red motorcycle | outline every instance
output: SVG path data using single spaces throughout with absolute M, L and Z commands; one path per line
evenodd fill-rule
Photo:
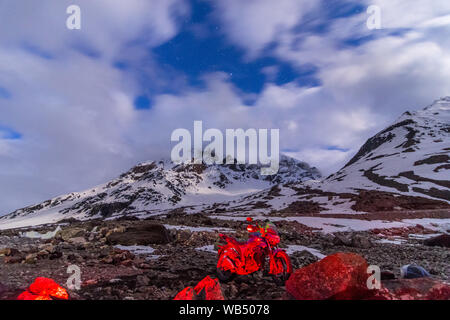
M 230 281 L 235 275 L 246 275 L 251 274 L 259 270 L 265 270 L 266 261 L 269 260 L 269 273 L 278 285 L 283 285 L 292 272 L 292 268 L 290 260 L 285 250 L 277 249 L 280 239 L 275 227 L 273 224 L 269 224 L 264 228 L 258 225 L 248 225 L 247 230 L 250 233 L 249 240 L 245 242 L 240 242 L 233 238 L 220 233 L 220 237 L 226 244 L 219 246 L 217 269 L 217 276 L 223 282 Z M 247 222 L 253 222 L 252 218 L 247 218 Z

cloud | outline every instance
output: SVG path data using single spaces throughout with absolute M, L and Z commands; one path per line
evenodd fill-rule
M 178 128 L 192 129 L 194 120 L 202 120 L 204 129 L 217 128 L 223 131 L 228 128 L 257 128 L 280 129 L 280 148 L 299 150 L 290 154 L 297 157 L 305 156 L 304 160 L 312 160 L 311 164 L 317 166 L 327 174 L 338 167 L 355 152 L 364 141 L 364 137 L 374 133 L 377 128 L 378 115 L 372 113 L 370 109 L 351 105 L 334 105 L 328 102 L 322 87 L 306 88 L 294 83 L 289 83 L 281 86 L 267 84 L 252 106 L 248 107 L 245 103 L 246 96 L 234 87 L 227 75 L 222 73 L 212 73 L 205 78 L 206 88 L 189 88 L 177 95 L 173 94 L 162 95 L 155 99 L 151 112 L 142 114 L 140 127 L 135 129 L 140 132 L 157 132 L 162 137 L 169 137 L 172 131 Z M 145 140 L 142 135 L 133 134 L 141 139 L 139 144 L 148 146 L 143 149 L 154 149 L 155 145 L 150 146 L 151 140 Z M 166 140 L 161 139 L 157 149 L 166 152 L 169 146 Z M 335 146 L 344 150 L 330 150 L 329 146 Z
M 220 0 L 214 3 L 216 9 L 211 18 L 216 19 L 230 46 L 237 46 L 243 50 L 247 62 L 270 56 L 274 62 L 260 71 L 268 77 L 260 93 L 248 95 L 237 88 L 226 73 L 218 71 L 202 75 L 202 86 L 189 86 L 181 71 L 173 73 L 153 59 L 151 49 L 175 37 L 181 29 L 181 18 L 189 16 L 189 1 L 174 0 L 162 1 L 132 0 L 124 2 L 120 0 L 78 1 L 82 11 L 82 31 L 70 31 L 65 28 L 66 10 L 71 1 L 12 1 L 0 0 L 0 21 L 9 27 L 0 29 L 0 124 L 22 135 L 21 139 L 0 139 L 0 212 L 5 213 L 16 208 L 65 193 L 86 188 L 112 178 L 138 162 L 168 156 L 171 148 L 170 133 L 177 128 L 192 128 L 193 120 L 203 120 L 204 128 L 280 128 L 281 149 L 293 150 L 290 154 L 320 168 L 326 175 L 341 167 L 358 149 L 366 139 L 390 123 L 405 110 L 423 107 L 438 97 L 450 94 L 450 38 L 446 20 L 448 1 L 425 2 L 419 1 L 365 1 L 382 7 L 383 30 L 367 30 L 365 23 L 368 15 L 364 11 L 344 17 L 332 17 L 323 10 L 328 1 L 278 0 Z M 280 69 L 276 62 L 288 64 L 301 71 L 306 64 L 314 67 L 320 86 L 306 87 L 295 81 L 281 85 L 272 83 Z M 134 105 L 138 96 L 148 96 L 151 106 L 140 110 Z M 174 93 L 161 93 L 165 87 L 175 88 Z
M 0 103 L 2 111 L 2 120 L 21 134 L 20 144 L 6 139 L 7 155 L 0 158 L 0 174 L 3 187 L 15 188 L 10 184 L 21 184 L 23 192 L 20 196 L 25 197 L 39 180 L 42 185 L 42 189 L 54 195 L 71 190 L 75 187 L 85 186 L 87 182 L 99 183 L 108 171 L 114 172 L 132 159 L 132 147 L 127 146 L 126 133 L 136 116 L 129 94 L 122 89 L 120 74 L 106 63 L 100 63 L 81 55 L 75 55 L 70 58 L 71 64 L 56 60 L 46 60 L 30 55 L 0 50 L 0 70 L 7 70 L 11 76 L 8 81 L 8 85 L 14 93 L 14 99 Z M 14 171 L 18 173 L 18 180 L 11 181 L 11 175 Z M 24 183 L 25 178 L 30 180 Z M 10 185 L 5 185 L 8 180 Z
M 286 156 L 287 155 L 305 162 L 312 164 L 318 165 L 323 173 L 325 178 L 331 173 L 336 171 L 342 168 L 342 163 L 354 154 L 354 151 L 327 150 L 323 148 L 314 148 L 312 149 L 304 149 L 300 151 L 296 152 L 286 152 Z
M 420 0 L 366 0 L 367 5 L 374 5 L 379 6 L 381 10 L 382 24 L 382 28 L 418 28 L 433 25 L 444 16 L 449 14 L 450 10 L 450 3 L 445 0 L 430 0 L 426 1 Z
M 132 103 L 141 90 L 137 80 L 114 67 L 113 63 L 123 55 L 135 58 L 133 62 L 138 63 L 145 57 L 147 65 L 152 63 L 144 55 L 148 49 L 170 39 L 178 32 L 180 16 L 188 14 L 189 8 L 186 2 L 179 0 L 159 1 L 131 0 L 126 2 L 114 0 L 78 1 L 82 16 L 82 30 L 69 31 L 65 26 L 66 10 L 72 1 L 0 1 L 0 21 L 9 27 L 0 29 L 0 84 L 3 92 L 8 92 L 8 99 L 0 99 L 1 124 L 9 129 L 6 136 L 0 132 L 0 213 L 6 213 L 14 209 L 65 193 L 86 188 L 103 182 L 144 159 L 147 154 L 131 143 L 130 135 L 139 119 L 139 114 Z M 11 141 L 12 131 L 19 138 Z M 139 39 L 139 45 L 129 44 Z M 147 132 L 140 135 L 151 135 Z
M 58 54 L 69 51 L 78 46 L 84 46 L 99 52 L 106 57 L 111 58 L 120 53 L 119 51 L 124 49 L 124 45 L 130 42 L 138 40 L 148 46 L 156 46 L 168 40 L 178 32 L 178 19 L 189 13 L 189 7 L 186 1 L 182 0 L 153 1 L 141 0 L 130 0 L 126 1 L 116 0 L 80 0 L 76 3 L 81 9 L 81 30 L 67 30 L 66 21 L 69 15 L 65 11 L 74 2 L 69 0 L 61 0 L 56 2 L 51 0 L 31 1 L 15 1 L 1 0 L 0 4 L 3 8 L 0 13 L 1 22 L 9 28 L 0 28 L 0 35 L 2 46 L 14 46 L 19 43 L 33 45 L 43 50 Z
M 447 0 L 424 1 L 420 0 L 368 0 L 361 3 L 362 8 L 377 5 L 381 8 L 382 30 L 369 30 L 366 25 L 368 15 L 365 10 L 356 11 L 352 14 L 331 18 L 324 11 L 327 1 L 317 1 L 315 7 L 304 7 L 296 11 L 293 2 L 302 7 L 303 1 L 285 1 L 277 10 L 277 3 L 268 1 L 256 9 L 253 1 L 242 6 L 232 1 L 223 1 L 217 12 L 221 17 L 229 39 L 246 50 L 250 59 L 271 55 L 288 62 L 300 69 L 303 65 L 313 65 L 317 70 L 316 76 L 321 84 L 321 88 L 308 95 L 294 85 L 265 87 L 256 104 L 262 119 L 266 116 L 275 119 L 290 119 L 282 126 L 296 130 L 287 130 L 282 136 L 285 147 L 305 150 L 298 154 L 310 160 L 326 172 L 333 167 L 326 164 L 333 157 L 333 163 L 344 164 L 352 153 L 324 150 L 318 146 L 332 145 L 354 151 L 369 137 L 390 123 L 406 110 L 422 108 L 441 96 L 449 95 L 450 81 L 450 30 L 447 23 L 450 4 Z M 283 10 L 292 11 L 288 15 Z M 285 15 L 286 19 L 277 18 Z
M 318 1 L 296 0 L 280 0 L 276 1 L 268 0 L 249 0 L 245 1 L 237 0 L 219 0 L 217 3 L 217 15 L 225 28 L 226 34 L 233 43 L 245 49 L 250 57 L 254 57 L 260 53 L 268 45 L 286 32 L 290 32 L 294 27 L 298 25 L 305 14 L 317 6 Z

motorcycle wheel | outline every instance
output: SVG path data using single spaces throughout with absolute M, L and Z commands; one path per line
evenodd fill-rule
M 235 276 L 235 274 L 228 270 L 224 270 L 221 268 L 217 268 L 216 270 L 217 276 L 220 281 L 221 282 L 225 283 L 231 281 Z
M 218 266 L 222 264 L 220 263 L 219 263 L 216 269 L 216 273 L 219 280 L 224 283 L 231 281 L 235 276 L 235 275 L 236 274 L 229 270 L 226 270 Z M 224 254 L 223 254 L 219 257 L 219 261 L 222 262 L 223 262 L 224 259 L 229 259 L 227 260 L 232 261 Z
M 285 257 L 281 256 L 283 257 L 278 257 L 276 258 L 279 262 L 280 263 L 282 264 L 283 272 L 280 272 L 282 273 L 276 275 L 272 275 L 272 277 L 276 285 L 280 286 L 284 286 L 287 279 L 288 280 L 290 276 L 290 273 L 288 273 L 288 263 L 285 259 Z

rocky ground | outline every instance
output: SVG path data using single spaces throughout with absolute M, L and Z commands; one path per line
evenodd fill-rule
M 172 299 L 187 286 L 194 286 L 207 275 L 214 276 L 217 259 L 218 232 L 227 233 L 243 240 L 248 236 L 243 222 L 214 219 L 200 214 L 188 215 L 173 213 L 166 217 L 141 220 L 134 218 L 124 218 L 117 220 L 63 221 L 57 225 L 49 225 L 38 227 L 0 231 L 0 299 L 13 299 L 38 277 L 52 278 L 64 287 L 71 274 L 66 272 L 69 265 L 76 265 L 81 269 L 81 290 L 69 290 L 71 299 Z M 428 270 L 434 279 L 450 280 L 450 251 L 448 247 L 429 246 L 424 239 L 436 232 L 420 226 L 405 228 L 324 234 L 315 229 L 294 221 L 276 221 L 281 239 L 281 246 L 287 249 L 295 269 L 307 266 L 325 256 L 340 252 L 354 252 L 365 258 L 369 265 L 379 265 L 385 278 L 399 278 L 399 267 L 415 262 Z M 289 299 L 286 289 L 275 284 L 270 277 L 261 272 L 254 275 L 239 277 L 227 284 L 222 284 L 224 296 L 228 299 Z M 441 218 L 450 218 L 449 211 L 437 214 Z M 360 215 L 354 218 L 370 220 L 373 216 Z M 418 215 L 405 212 L 406 217 Z M 408 237 L 412 234 L 424 236 Z

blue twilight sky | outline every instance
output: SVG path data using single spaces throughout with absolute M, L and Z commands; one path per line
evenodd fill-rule
M 171 147 L 170 134 L 176 128 L 192 129 L 194 120 L 202 120 L 205 128 L 279 128 L 281 149 L 288 154 L 316 166 L 326 175 L 341 167 L 358 149 L 366 139 L 393 121 L 406 110 L 422 108 L 450 92 L 450 2 L 446 0 L 148 0 L 0 0 L 0 159 L 0 214 L 65 193 L 84 189 L 116 176 L 138 162 L 169 157 Z M 67 7 L 73 3 L 81 7 L 81 30 L 66 29 Z M 373 5 L 380 9 L 381 30 L 369 30 L 366 23 L 370 16 L 366 10 Z

